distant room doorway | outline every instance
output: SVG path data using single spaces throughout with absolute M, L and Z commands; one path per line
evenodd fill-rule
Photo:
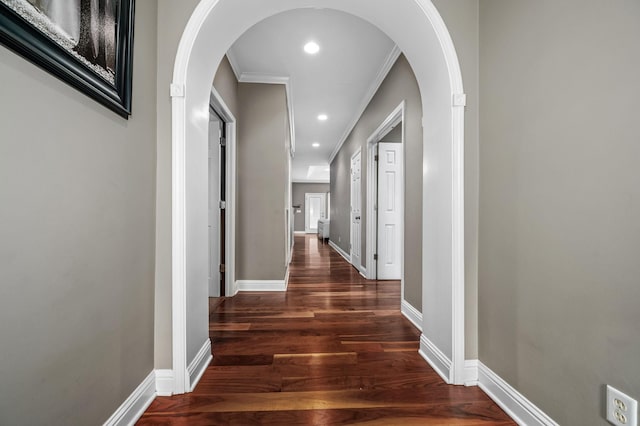
M 326 204 L 326 193 L 305 193 L 305 233 L 317 233 L 318 229 L 318 220 L 325 218 Z

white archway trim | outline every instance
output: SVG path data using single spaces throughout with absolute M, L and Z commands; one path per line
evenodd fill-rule
M 435 120 L 439 114 L 450 122 L 451 127 L 448 132 L 441 126 L 435 129 L 437 160 L 447 159 L 448 164 L 440 163 L 451 175 L 438 174 L 436 181 L 428 181 L 438 193 L 437 203 L 448 204 L 443 210 L 450 211 L 451 235 L 445 240 L 451 251 L 445 264 L 452 270 L 433 272 L 428 283 L 423 275 L 423 293 L 431 286 L 451 297 L 451 318 L 442 324 L 429 324 L 425 314 L 423 333 L 434 334 L 432 341 L 440 341 L 447 350 L 443 351 L 434 346 L 449 364 L 444 378 L 448 383 L 463 384 L 464 380 L 464 118 L 464 96 L 461 72 L 453 42 L 444 23 L 437 10 L 430 0 L 407 0 L 404 5 L 393 3 L 395 8 L 407 7 L 407 11 L 417 6 L 430 23 L 440 45 L 449 80 L 450 110 L 446 113 L 441 104 L 423 103 L 431 108 Z M 187 78 L 192 64 L 198 64 L 192 56 L 200 32 L 216 6 L 224 3 L 220 10 L 228 11 L 238 6 L 218 0 L 202 0 L 195 9 L 186 27 L 178 48 L 171 87 L 172 105 L 172 307 L 174 394 L 184 393 L 190 386 L 187 369 L 187 250 L 186 159 L 187 133 L 197 135 L 197 116 L 200 106 L 197 100 L 189 101 L 187 94 Z M 274 13 L 301 7 L 330 7 L 357 15 L 359 10 L 370 18 L 377 13 L 364 1 L 344 2 L 321 0 L 304 0 L 296 2 L 288 0 L 272 0 L 258 3 L 262 17 L 257 13 L 250 16 L 263 19 Z M 417 77 L 423 83 L 435 74 L 429 75 L 419 52 L 423 51 L 423 40 L 407 33 L 409 28 L 387 27 L 401 36 L 405 44 L 396 41 L 403 50 L 407 49 L 407 60 L 416 59 L 419 70 Z M 422 223 L 433 226 L 433 219 L 424 214 Z M 232 27 L 228 22 L 223 25 L 228 30 L 242 31 L 240 26 Z M 199 70 L 193 72 L 201 86 L 204 80 Z M 428 56 L 437 65 L 443 58 Z M 207 60 L 211 61 L 222 54 L 218 51 Z M 424 354 L 422 342 L 429 341 L 423 334 L 420 351 Z M 429 124 L 425 107 L 425 130 Z M 423 237 L 423 248 L 427 248 L 427 240 Z M 437 361 L 429 357 L 429 352 L 426 357 L 429 362 Z M 450 361 L 444 352 L 451 352 Z M 423 176 L 432 171 L 425 168 Z M 443 141 L 451 144 L 443 148 Z M 415 14 L 410 19 L 420 20 Z M 430 140 L 425 134 L 425 142 Z
M 171 88 L 172 104 L 172 240 L 172 364 L 174 383 L 173 394 L 182 394 L 189 388 L 189 375 L 187 369 L 186 314 L 186 215 L 186 155 L 184 86 L 172 84 Z
M 466 102 L 460 65 L 453 41 L 444 21 L 431 1 L 419 2 L 432 25 L 439 40 L 448 70 L 452 96 L 452 237 L 452 301 L 452 357 L 450 366 L 446 373 L 445 381 L 454 384 L 464 384 L 466 380 L 465 368 L 465 300 L 464 222 L 464 109 Z M 424 342 L 429 340 L 421 337 L 420 353 L 433 365 L 432 361 L 425 351 Z M 423 128 L 428 124 L 423 121 Z

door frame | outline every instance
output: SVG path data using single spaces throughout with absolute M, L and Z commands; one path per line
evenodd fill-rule
M 322 196 L 323 200 L 323 210 L 321 218 L 323 219 L 327 218 L 325 214 L 327 205 L 326 200 L 326 193 L 305 193 L 305 234 L 312 234 L 315 232 L 310 231 L 310 227 L 308 209 L 308 200 L 310 196 Z M 317 229 L 316 232 L 317 234 Z
M 368 20 L 395 41 L 411 65 L 422 94 L 423 154 L 423 257 L 422 289 L 423 299 L 423 329 L 420 341 L 420 353 L 435 369 L 447 383 L 462 384 L 477 379 L 477 369 L 465 368 L 465 308 L 473 312 L 478 303 L 472 300 L 469 306 L 465 305 L 464 123 L 466 99 L 460 65 L 453 41 L 444 21 L 431 0 L 404 0 L 372 9 L 366 0 L 345 1 L 337 0 L 271 0 L 267 2 L 250 0 L 248 4 L 224 0 L 201 0 L 195 8 L 185 27 L 176 53 L 171 84 L 172 149 L 171 164 L 172 187 L 171 252 L 171 306 L 161 303 L 156 308 L 156 333 L 163 335 L 167 332 L 163 325 L 167 316 L 171 316 L 171 352 L 175 394 L 188 392 L 191 387 L 188 369 L 193 342 L 188 345 L 187 334 L 194 339 L 206 335 L 208 317 L 204 312 L 187 310 L 187 300 L 202 289 L 203 283 L 190 281 L 188 272 L 194 270 L 201 272 L 203 265 L 187 257 L 189 212 L 187 176 L 187 145 L 203 143 L 207 135 L 203 130 L 208 118 L 207 103 L 212 79 L 225 53 L 247 28 L 274 14 L 304 7 L 328 7 Z M 167 296 L 162 286 L 157 286 L 157 300 L 163 300 Z
M 366 214 L 366 263 L 367 261 L 366 277 L 373 280 L 377 279 L 377 261 L 373 258 L 378 250 L 377 243 L 378 219 L 376 210 L 378 185 L 377 172 L 377 165 L 375 159 L 377 145 L 386 134 L 393 128 L 400 124 L 402 137 L 401 142 L 403 149 L 402 187 L 401 198 L 403 217 L 405 210 L 405 155 L 405 112 L 406 102 L 403 100 L 385 119 L 371 135 L 367 138 L 367 178 L 366 185 L 367 189 Z M 401 300 L 404 302 L 404 218 L 402 218 L 400 232 L 402 240 L 400 253 L 401 259 Z
M 209 210 L 208 214 L 209 226 L 208 242 L 209 244 L 209 257 L 208 255 L 210 273 L 209 278 L 209 297 L 221 297 L 225 290 L 221 289 L 220 269 L 219 265 L 222 263 L 220 241 L 222 237 L 220 229 L 221 217 L 220 206 L 213 205 L 213 198 L 219 198 L 221 175 L 220 165 L 222 164 L 220 141 L 213 141 L 212 128 L 211 123 L 215 122 L 219 124 L 217 125 L 220 139 L 224 133 L 223 129 L 226 125 L 225 121 L 221 118 L 214 107 L 210 105 L 209 145 L 208 180 Z M 211 154 L 212 149 L 218 150 L 215 156 L 216 164 L 212 164 Z M 215 184 L 217 188 L 212 195 L 212 184 Z M 216 176 L 214 181 L 211 177 Z
M 209 105 L 224 122 L 226 134 L 226 159 L 225 188 L 226 192 L 225 223 L 225 296 L 234 296 L 238 291 L 235 278 L 235 216 L 236 194 L 236 120 L 233 114 L 218 92 L 212 86 L 210 96 Z

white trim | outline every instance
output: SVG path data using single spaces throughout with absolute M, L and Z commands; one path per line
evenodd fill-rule
M 478 362 L 479 382 L 479 387 L 494 401 L 517 423 L 522 426 L 559 426 L 555 421 L 490 369 L 481 362 Z
M 432 25 L 440 43 L 447 67 L 452 94 L 451 153 L 452 168 L 451 173 L 452 202 L 451 245 L 451 286 L 452 290 L 451 301 L 452 305 L 451 322 L 452 355 L 451 384 L 464 384 L 465 340 L 465 277 L 464 236 L 465 232 L 464 223 L 464 118 L 465 108 L 455 102 L 464 92 L 461 70 L 456 50 L 449 32 L 444 21 L 432 1 L 423 1 L 421 5 Z M 423 192 L 423 203 L 426 196 Z
M 383 121 L 373 133 L 367 138 L 367 179 L 366 183 L 367 191 L 366 216 L 366 242 L 365 253 L 367 265 L 376 265 L 376 267 L 368 267 L 369 273 L 367 278 L 373 280 L 377 279 L 377 261 L 373 258 L 377 249 L 372 242 L 377 242 L 377 212 L 374 207 L 378 198 L 377 195 L 378 184 L 377 179 L 377 168 L 375 160 L 375 148 L 382 138 L 394 127 L 402 123 L 403 164 L 402 165 L 402 199 L 403 219 L 405 208 L 405 174 L 406 158 L 404 158 L 405 148 L 405 133 L 404 129 L 405 121 L 405 111 L 406 103 L 404 99 Z M 401 242 L 401 259 L 402 264 L 401 281 L 401 300 L 404 300 L 404 218 L 401 225 L 402 244 Z
M 351 260 L 349 254 L 347 253 L 343 250 L 336 244 L 333 241 L 329 240 L 329 246 L 332 248 L 339 254 L 350 264 L 351 264 Z
M 143 381 L 110 417 L 104 424 L 104 426 L 127 426 L 134 425 L 153 401 L 156 395 L 156 383 L 155 372 L 151 371 L 147 377 Z
M 329 158 L 329 164 L 331 164 L 351 133 L 367 107 L 375 95 L 388 74 L 402 52 L 398 46 L 394 45 L 392 49 L 381 66 L 377 75 L 373 82 L 368 89 L 355 112 L 356 112 L 354 116 L 345 129 L 345 131 L 333 150 Z
M 434 344 L 423 334 L 420 336 L 420 346 L 419 353 L 431 366 L 447 384 L 451 384 L 450 377 L 450 373 L 452 365 L 452 361 Z
M 479 362 L 476 358 L 472 360 L 465 360 L 464 371 L 465 371 L 464 376 L 464 386 L 478 386 L 478 368 Z
M 174 394 L 181 394 L 186 392 L 188 388 L 186 369 L 187 365 L 186 354 L 187 347 L 186 338 L 187 331 L 186 294 L 187 290 L 186 269 L 186 119 L 186 106 L 184 97 L 173 96 L 172 101 L 172 109 L 174 118 L 172 129 L 172 138 L 174 142 L 172 146 L 172 312 L 172 365 L 174 373 Z M 184 33 L 183 39 L 188 35 Z
M 216 89 L 212 87 L 210 95 L 210 105 L 218 115 L 222 118 L 225 123 L 226 129 L 226 175 L 225 179 L 226 187 L 225 226 L 225 264 L 226 268 L 225 277 L 225 295 L 228 296 L 234 294 L 233 283 L 235 283 L 235 258 L 236 228 L 235 224 L 236 220 L 235 208 L 237 191 L 235 178 L 236 170 L 237 141 L 236 140 L 236 119 L 230 109 Z
M 288 265 L 287 267 L 284 281 L 285 289 L 285 290 L 288 288 L 290 275 L 290 269 Z
M 232 46 L 226 53 L 226 56 L 230 64 L 232 70 L 237 80 L 238 80 L 239 82 L 241 73 L 240 74 L 240 69 L 237 58 L 235 52 L 235 51 Z
M 311 183 L 326 184 L 330 184 L 330 180 L 307 180 L 299 178 L 295 178 L 297 179 L 292 180 L 292 183 Z
M 216 11 L 222 9 L 220 0 L 201 0 L 190 17 L 180 40 L 175 59 L 172 84 L 172 250 L 172 292 L 171 313 L 164 310 L 158 315 L 172 315 L 172 361 L 175 378 L 174 394 L 184 393 L 188 387 L 186 351 L 187 318 L 186 299 L 187 294 L 186 225 L 186 165 L 185 156 L 187 133 L 198 142 L 202 117 L 198 116 L 205 104 L 197 90 L 208 88 L 217 65 L 216 61 L 231 47 L 234 36 L 229 31 L 243 32 L 241 28 L 228 22 L 224 28 L 218 25 L 216 20 L 229 18 L 228 13 Z M 451 325 L 452 377 L 454 383 L 462 383 L 464 372 L 464 107 L 453 105 L 454 96 L 464 94 L 461 70 L 454 45 L 442 18 L 431 0 L 413 0 L 414 9 L 421 12 L 424 23 L 414 22 L 412 27 L 422 26 L 433 31 L 441 51 L 431 53 L 435 61 L 443 60 L 449 77 L 450 109 L 451 122 L 442 124 L 450 126 L 451 134 L 445 141 L 451 148 L 451 170 L 443 179 L 442 185 L 446 186 L 447 196 L 451 193 L 451 234 L 445 239 L 451 246 L 451 252 L 446 254 L 446 263 L 452 272 L 451 281 L 441 282 L 423 278 L 423 295 L 434 286 L 451 288 L 452 313 L 450 319 L 445 318 L 447 330 Z M 415 74 L 419 84 L 428 84 L 430 76 L 419 53 L 423 41 L 409 36 L 408 29 L 404 32 L 408 61 L 415 59 L 421 70 Z M 289 0 L 274 0 L 269 2 L 254 3 L 256 10 L 252 17 L 255 22 L 276 12 L 297 8 L 302 3 Z M 359 3 L 343 2 L 335 0 L 305 0 L 303 5 L 309 7 L 330 5 L 339 10 L 344 10 L 358 16 Z M 225 35 L 212 49 L 200 32 L 210 35 Z M 443 328 L 429 323 L 424 329 L 435 328 L 430 334 L 439 333 Z M 423 248 L 432 242 L 423 235 Z M 423 223 L 427 222 L 428 212 L 423 212 Z M 444 113 L 444 109 L 439 103 L 436 110 Z M 436 202 L 449 202 L 441 196 Z M 423 96 L 423 108 L 429 104 Z M 429 143 L 429 138 L 425 135 L 423 143 Z M 375 14 L 370 8 L 365 13 Z M 429 195 L 423 191 L 423 200 Z M 207 48 L 207 56 L 201 55 Z M 207 321 L 205 317 L 197 321 Z
M 190 382 L 190 393 L 194 390 L 197 384 L 206 370 L 213 358 L 211 349 L 211 343 L 210 339 L 206 339 L 201 348 L 190 364 L 187 369 Z
M 247 83 L 270 84 L 279 84 L 286 85 L 290 83 L 290 76 L 282 76 L 269 74 L 250 72 L 242 72 L 238 80 L 241 83 Z
M 172 370 L 168 369 L 155 369 L 156 390 L 157 396 L 173 396 L 173 389 L 174 375 Z
M 238 280 L 237 282 L 238 290 L 241 292 L 283 292 L 287 290 L 288 280 L 287 276 L 285 280 Z
M 294 231 L 294 234 L 299 235 L 306 235 L 306 231 Z
M 295 153 L 295 123 L 293 103 L 293 91 L 291 79 L 289 76 L 281 76 L 261 73 L 247 72 L 242 72 L 237 80 L 241 83 L 277 84 L 283 84 L 285 87 L 287 106 L 289 117 L 290 147 L 290 153 L 293 157 Z
M 422 324 L 423 318 L 422 313 L 405 300 L 402 300 L 401 305 L 401 312 L 404 317 L 408 320 L 422 333 Z
M 172 98 L 175 97 L 184 97 L 185 95 L 185 87 L 183 84 L 171 83 L 170 86 L 170 95 Z

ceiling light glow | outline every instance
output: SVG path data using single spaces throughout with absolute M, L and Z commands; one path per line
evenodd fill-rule
M 320 146 L 320 144 L 318 143 L 314 143 L 311 145 L 315 148 L 321 147 Z
M 318 44 L 312 41 L 311 41 L 304 45 L 304 49 L 306 53 L 311 54 L 315 54 L 319 52 L 320 48 Z
M 322 121 L 326 121 L 328 118 L 329 117 L 325 114 L 321 114 L 317 116 L 318 120 Z

